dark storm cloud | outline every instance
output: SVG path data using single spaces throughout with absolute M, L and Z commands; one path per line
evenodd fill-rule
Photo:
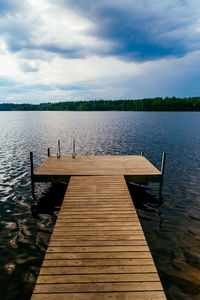
M 11 52 L 17 52 L 24 49 L 44 51 L 57 54 L 67 58 L 81 58 L 92 55 L 107 56 L 117 56 L 123 59 L 128 60 L 145 61 L 158 59 L 171 56 L 180 57 L 191 51 L 199 49 L 200 45 L 197 41 L 199 38 L 199 33 L 195 30 L 195 26 L 198 22 L 198 2 L 193 0 L 189 1 L 177 0 L 164 1 L 159 4 L 156 0 L 142 0 L 138 1 L 128 0 L 121 2 L 112 0 L 108 1 L 78 0 L 59 0 L 55 2 L 51 0 L 51 4 L 58 9 L 62 9 L 71 10 L 77 13 L 77 18 L 81 15 L 94 23 L 94 28 L 87 31 L 83 34 L 92 36 L 109 43 L 113 45 L 105 49 L 102 47 L 92 47 L 86 44 L 72 45 L 64 45 L 61 43 L 55 43 L 53 38 L 49 41 L 42 41 L 42 36 L 39 44 L 34 41 L 35 35 L 38 36 L 43 25 L 40 15 L 34 15 L 30 20 L 29 15 L 31 8 L 30 3 L 11 0 L 2 0 L 0 3 L 0 33 L 6 41 Z M 17 16 L 10 17 L 15 11 L 19 12 Z
M 194 24 L 198 22 L 198 11 L 199 5 L 197 1 L 164 1 L 160 3 L 154 0 L 140 0 L 142 1 L 124 0 L 120 5 L 118 1 L 102 1 L 84 0 L 70 1 L 59 0 L 57 2 L 67 9 L 72 9 L 78 12 L 94 22 L 98 26 L 90 33 L 108 41 L 113 41 L 116 45 L 111 52 L 105 53 L 108 55 L 114 55 L 119 56 L 125 59 L 144 61 L 158 59 L 165 57 L 172 56 L 180 57 L 191 51 L 197 50 L 200 44 L 196 42 L 199 37 L 199 33 L 195 31 Z

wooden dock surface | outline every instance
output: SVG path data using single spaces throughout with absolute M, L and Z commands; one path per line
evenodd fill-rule
M 69 183 L 63 202 L 38 279 L 31 300 L 92 300 L 115 299 L 121 300 L 144 299 L 166 299 L 160 280 L 130 195 L 124 177 L 120 175 L 115 176 L 72 176 Z
M 139 155 L 121 156 L 105 156 L 76 156 L 74 160 L 71 156 L 62 156 L 58 159 L 57 157 L 53 156 L 48 157 L 44 161 L 34 173 L 34 175 L 40 176 L 41 175 L 60 175 L 58 176 L 65 175 L 71 176 L 86 175 L 94 175 L 92 176 L 101 175 L 111 175 L 109 176 L 118 175 L 132 175 L 145 176 L 149 175 L 156 176 L 160 176 L 161 172 L 154 166 L 143 156 Z

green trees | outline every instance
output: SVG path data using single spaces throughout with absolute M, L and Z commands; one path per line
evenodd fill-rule
M 54 103 L 28 104 L 8 104 L 6 103 L 0 104 L 0 111 L 63 111 L 200 111 L 200 97 L 184 98 L 178 98 L 174 97 L 170 98 L 168 97 L 164 98 L 160 97 L 154 98 L 147 98 L 140 100 L 110 100 L 78 101 L 74 101 Z

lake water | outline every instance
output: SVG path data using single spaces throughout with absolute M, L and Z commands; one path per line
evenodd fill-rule
M 29 299 L 37 277 L 59 209 L 66 186 L 62 185 L 52 187 L 47 184 L 37 184 L 37 201 L 32 199 L 31 194 L 29 156 L 30 151 L 34 151 L 34 159 L 36 166 L 46 157 L 47 147 L 51 147 L 51 153 L 55 155 L 57 138 L 61 138 L 61 149 L 63 155 L 71 155 L 71 138 L 76 138 L 76 154 L 96 155 L 107 154 L 117 155 L 138 154 L 144 149 L 147 158 L 159 168 L 163 151 L 167 152 L 166 170 L 162 198 L 158 198 L 158 184 L 151 184 L 141 191 L 136 188 L 130 188 L 145 234 L 167 295 L 168 299 L 200 299 L 200 132 L 200 113 L 164 112 L 0 112 L 0 299 L 19 300 Z

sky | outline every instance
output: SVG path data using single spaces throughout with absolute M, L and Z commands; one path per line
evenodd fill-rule
M 139 99 L 147 97 L 166 97 L 174 96 L 179 97 L 200 96 L 200 0 L 194 0 L 93 0 L 0 0 L 0 103 L 32 103 L 103 99 Z

